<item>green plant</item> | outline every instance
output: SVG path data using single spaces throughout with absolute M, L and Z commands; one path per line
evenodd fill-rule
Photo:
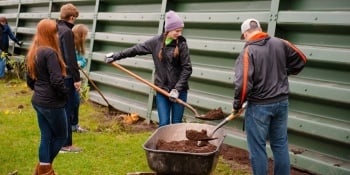
M 25 58 L 26 57 L 22 55 L 16 56 L 11 56 L 9 57 L 6 53 L 6 58 L 7 64 L 9 64 L 12 68 L 17 77 L 17 79 L 25 79 L 26 65 Z
M 88 84 L 86 83 L 84 84 L 83 84 L 80 90 L 80 97 L 83 102 L 85 102 L 89 100 L 89 92 L 90 88 Z

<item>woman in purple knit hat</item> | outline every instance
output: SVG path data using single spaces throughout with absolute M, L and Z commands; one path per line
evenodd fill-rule
M 141 55 L 152 54 L 155 67 L 155 85 L 165 90 L 170 93 L 169 97 L 165 96 L 160 93 L 155 94 L 159 120 L 159 127 L 173 123 L 181 123 L 183 118 L 184 108 L 183 106 L 175 102 L 178 97 L 185 102 L 187 101 L 187 92 L 189 88 L 188 80 L 192 73 L 192 68 L 188 46 L 186 40 L 182 35 L 184 24 L 183 20 L 178 15 L 176 12 L 171 10 L 166 13 L 164 32 L 160 35 L 155 36 L 143 43 L 140 43 L 133 46 L 122 51 L 112 52 L 105 55 L 105 63 L 111 63 L 114 61 L 129 57 L 133 57 L 137 55 Z

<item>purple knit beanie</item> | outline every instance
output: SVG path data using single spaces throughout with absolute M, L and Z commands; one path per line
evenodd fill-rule
M 168 32 L 179 28 L 183 28 L 184 27 L 184 23 L 183 20 L 173 11 L 171 10 L 166 13 L 165 24 L 165 32 Z

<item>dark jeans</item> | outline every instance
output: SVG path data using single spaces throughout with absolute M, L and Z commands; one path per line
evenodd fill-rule
M 158 114 L 159 120 L 159 127 L 167 125 L 173 123 L 181 123 L 182 121 L 184 110 L 184 106 L 183 106 L 180 104 L 170 101 L 168 97 L 163 95 L 159 93 L 157 93 L 156 96 L 156 101 Z M 181 91 L 178 98 L 185 102 L 187 101 L 187 91 Z M 171 112 L 171 117 L 170 115 Z
M 5 58 L 0 58 L 0 78 L 3 78 L 5 76 L 5 72 L 6 62 Z
M 39 150 L 39 158 L 40 162 L 48 163 L 52 163 L 55 158 L 66 141 L 67 137 L 67 128 L 69 128 L 67 125 L 67 119 L 66 114 L 64 108 L 48 108 L 42 107 L 32 104 L 34 109 L 37 113 L 37 118 L 40 131 L 41 135 Z
M 250 159 L 253 172 L 254 175 L 267 175 L 268 171 L 268 159 L 266 151 L 266 142 L 269 138 L 271 148 L 273 153 L 274 167 L 274 174 L 279 175 L 290 175 L 290 163 L 288 145 L 287 127 L 288 113 L 288 99 L 280 102 L 270 104 L 262 105 L 248 103 L 248 106 L 245 113 L 245 126 L 247 137 L 248 148 L 250 155 Z
M 68 97 L 67 104 L 66 102 L 65 108 L 67 120 L 68 132 L 68 137 L 66 142 L 64 145 L 64 147 L 73 145 L 72 144 L 72 130 L 71 126 L 73 110 L 74 109 L 75 97 L 75 90 L 73 78 L 66 78 L 64 81 L 66 87 L 69 88 Z
M 71 125 L 75 127 L 77 127 L 79 122 L 79 114 L 80 98 L 80 93 L 77 91 L 75 91 L 74 98 L 74 102 L 72 116 Z

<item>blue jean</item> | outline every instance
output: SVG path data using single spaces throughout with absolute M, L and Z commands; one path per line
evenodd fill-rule
M 77 127 L 79 122 L 79 115 L 80 99 L 80 93 L 77 91 L 75 91 L 74 98 L 74 103 L 72 111 L 71 124 L 72 126 Z
M 74 86 L 74 83 L 73 78 L 67 78 L 63 80 L 65 81 L 64 82 L 66 87 L 69 88 L 68 97 L 67 104 L 66 102 L 65 108 L 67 120 L 68 131 L 68 135 L 66 143 L 65 142 L 64 147 L 73 145 L 72 144 L 72 130 L 71 126 L 73 110 L 74 108 L 75 98 L 75 94 L 76 90 Z
M 3 78 L 5 76 L 5 72 L 6 60 L 5 58 L 0 58 L 0 78 Z M 0 49 L 0 53 L 1 55 L 1 51 Z
M 163 95 L 159 93 L 157 93 L 156 96 L 156 101 L 158 114 L 159 120 L 159 127 L 167 125 L 176 123 L 181 123 L 182 121 L 183 116 L 184 112 L 184 106 L 181 105 L 177 103 L 170 101 L 168 97 Z M 183 92 L 179 92 L 179 96 L 178 98 L 185 102 L 187 101 L 187 91 L 181 91 Z M 170 115 L 171 112 L 171 117 Z M 171 119 L 171 123 L 170 121 Z
M 245 113 L 245 126 L 247 137 L 248 148 L 250 156 L 250 160 L 253 172 L 254 175 L 268 175 L 268 159 L 266 151 L 266 141 L 269 140 L 271 148 L 273 153 L 274 167 L 274 174 L 279 175 L 290 175 L 290 163 L 288 147 L 287 122 L 288 118 L 288 99 L 280 102 L 270 104 L 262 105 L 248 103 L 248 106 Z
M 64 108 L 50 108 L 42 107 L 32 104 L 37 114 L 37 118 L 40 131 L 41 135 L 39 150 L 39 161 L 46 163 L 52 163 L 55 158 L 66 141 L 68 135 L 67 132 L 67 119 L 66 114 Z

